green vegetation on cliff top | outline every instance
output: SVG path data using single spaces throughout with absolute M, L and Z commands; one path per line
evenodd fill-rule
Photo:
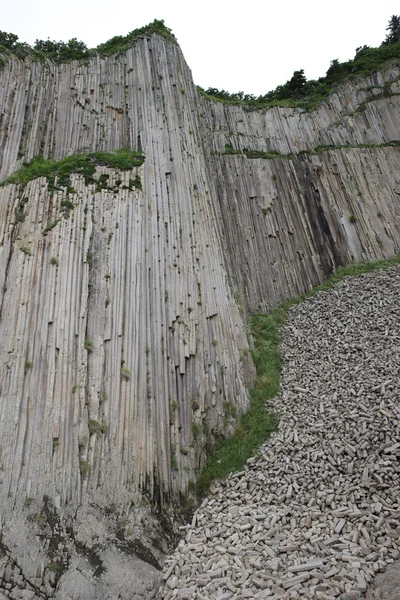
M 87 48 L 85 43 L 74 38 L 67 42 L 47 40 L 36 40 L 33 47 L 25 43 L 18 41 L 18 36 L 14 34 L 0 31 L 0 53 L 11 53 L 21 58 L 29 56 L 38 59 L 48 58 L 58 63 L 67 62 L 74 60 L 86 60 L 97 53 L 102 57 L 124 52 L 130 48 L 139 37 L 149 36 L 156 34 L 176 44 L 176 38 L 170 29 L 164 25 L 164 21 L 155 19 L 152 23 L 132 31 L 125 36 L 115 36 L 106 42 L 92 49 Z
M 76 154 L 57 161 L 45 159 L 41 156 L 35 158 L 2 182 L 1 181 L 0 186 L 4 186 L 10 184 L 25 184 L 32 180 L 40 177 L 44 177 L 48 178 L 51 189 L 55 187 L 57 178 L 57 186 L 67 186 L 69 183 L 69 177 L 71 173 L 78 173 L 84 176 L 86 184 L 95 183 L 93 176 L 97 166 L 105 166 L 111 168 L 122 170 L 129 170 L 142 165 L 145 159 L 142 154 L 131 150 L 123 148 L 110 153 L 100 151 L 96 152 Z
M 243 92 L 232 93 L 214 88 L 205 89 L 198 87 L 199 91 L 208 98 L 225 103 L 243 105 L 249 110 L 278 106 L 289 107 L 300 107 L 310 110 L 314 109 L 334 90 L 335 86 L 348 79 L 356 77 L 365 77 L 382 68 L 399 63 L 400 57 L 400 17 L 393 15 L 389 22 L 385 39 L 378 48 L 364 46 L 357 48 L 353 59 L 340 63 L 338 59 L 332 60 L 325 76 L 315 80 L 307 80 L 303 69 L 295 71 L 291 79 L 275 89 L 257 97 Z M 176 39 L 170 28 L 166 27 L 163 20 L 154 20 L 152 23 L 132 31 L 125 36 L 116 36 L 92 49 L 88 49 L 85 43 L 74 38 L 67 42 L 46 40 L 36 40 L 34 46 L 19 42 L 17 35 L 0 31 L 0 55 L 12 53 L 21 58 L 29 56 L 34 60 L 43 60 L 47 58 L 60 63 L 75 60 L 87 60 L 92 56 L 97 54 L 103 57 L 125 52 L 141 37 L 156 34 L 171 42 L 176 43 Z M 383 93 L 390 94 L 390 90 L 384 86 Z M 2 61 L 0 56 L 0 66 Z
M 357 77 L 366 77 L 380 69 L 393 65 L 398 65 L 400 61 L 400 42 L 389 45 L 382 45 L 377 48 L 364 47 L 357 49 L 355 57 L 351 60 L 341 63 L 337 60 L 333 60 L 325 76 L 315 80 L 307 80 L 304 74 L 304 70 L 295 71 L 292 77 L 289 81 L 264 95 L 256 96 L 240 92 L 232 94 L 224 90 L 219 90 L 212 88 L 205 90 L 198 86 L 199 91 L 207 98 L 229 104 L 236 104 L 243 105 L 251 109 L 271 108 L 275 106 L 292 107 L 301 107 L 311 111 L 316 107 L 333 92 L 336 86 L 348 79 L 353 79 Z M 390 90 L 384 86 L 383 94 L 390 95 Z
M 325 77 L 321 77 L 317 80 L 307 80 L 302 69 L 294 72 L 292 78 L 283 85 L 279 86 L 274 90 L 257 97 L 251 94 L 246 94 L 242 92 L 232 93 L 214 88 L 203 89 L 199 87 L 199 91 L 207 97 L 214 100 L 231 104 L 241 104 L 246 106 L 250 109 L 270 108 L 274 106 L 301 107 L 311 110 L 315 108 L 334 91 L 334 87 L 346 80 L 358 77 L 366 77 L 379 70 L 393 65 L 398 66 L 400 59 L 400 17 L 393 14 L 388 25 L 386 38 L 378 48 L 369 47 L 365 45 L 356 49 L 356 53 L 353 59 L 340 63 L 338 59 L 332 60 Z M 383 94 L 391 95 L 388 86 L 383 86 Z

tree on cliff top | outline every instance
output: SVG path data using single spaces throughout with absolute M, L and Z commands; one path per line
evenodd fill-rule
M 388 32 L 385 41 L 382 43 L 386 45 L 396 43 L 400 41 L 400 16 L 393 15 L 390 20 L 388 25 L 386 29 Z
M 18 36 L 14 34 L 1 31 L 0 32 L 0 45 L 10 50 L 14 49 L 18 42 Z
M 80 41 L 75 38 L 71 38 L 67 43 L 48 40 L 36 40 L 35 42 L 34 49 L 45 53 L 50 58 L 54 58 L 61 62 L 71 60 L 77 60 L 87 58 L 89 55 L 89 51 L 84 42 Z

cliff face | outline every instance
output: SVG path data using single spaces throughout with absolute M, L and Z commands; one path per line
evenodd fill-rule
M 387 257 L 400 250 L 400 160 L 398 147 L 388 143 L 399 138 L 399 68 L 387 70 L 363 81 L 345 84 L 315 112 L 279 108 L 256 112 L 207 100 L 197 92 L 179 47 L 154 36 L 140 39 L 125 55 L 59 65 L 9 58 L 0 73 L 0 174 L 2 180 L 37 155 L 58 160 L 75 153 L 129 147 L 144 153 L 144 164 L 128 172 L 98 166 L 95 177 L 101 185 L 85 182 L 83 175 L 71 175 L 70 186 L 54 191 L 46 178 L 0 187 L 0 475 L 0 500 L 3 527 L 0 560 L 12 573 L 5 581 L 43 597 L 73 598 L 74 585 L 87 598 L 106 598 L 111 588 L 132 599 L 131 581 L 139 597 L 149 597 L 166 544 L 151 506 L 158 505 L 168 515 L 173 504 L 186 496 L 210 442 L 217 436 L 231 433 L 235 424 L 230 407 L 245 410 L 254 371 L 247 351 L 249 347 L 244 310 L 265 310 L 312 287 L 346 261 Z M 269 159 L 246 157 L 271 150 L 286 156 Z M 320 145 L 345 147 L 315 151 Z

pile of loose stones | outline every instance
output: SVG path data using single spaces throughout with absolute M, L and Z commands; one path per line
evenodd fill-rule
M 346 279 L 327 292 L 322 292 L 291 309 L 282 336 L 283 367 L 280 393 L 267 408 L 279 415 L 279 431 L 271 436 L 261 448 L 257 456 L 248 460 L 244 470 L 217 484 L 196 512 L 174 554 L 166 562 L 159 598 L 196 600 L 267 599 L 369 600 L 381 598 L 380 591 L 372 586 L 374 577 L 400 558 L 400 267 L 392 268 Z

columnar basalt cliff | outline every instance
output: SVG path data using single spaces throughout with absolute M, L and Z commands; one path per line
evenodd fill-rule
M 4 589 L 15 589 L 15 598 L 151 598 L 155 588 L 169 530 L 164 521 L 185 498 L 214 438 L 233 432 L 235 411 L 245 411 L 254 375 L 245 312 L 266 309 L 307 290 L 347 261 L 387 257 L 400 250 L 400 192 L 399 119 L 400 68 L 390 68 L 362 81 L 346 82 L 314 112 L 283 108 L 255 111 L 211 101 L 199 93 L 178 46 L 155 35 L 140 38 L 133 47 L 121 55 L 59 65 L 8 56 L 0 71 L 0 177 L 2 181 L 38 154 L 56 161 L 77 153 L 128 148 L 144 154 L 144 164 L 125 171 L 100 165 L 89 182 L 82 173 L 71 174 L 68 186 L 42 178 L 0 186 L 0 499 L 2 526 L 0 553 Z

